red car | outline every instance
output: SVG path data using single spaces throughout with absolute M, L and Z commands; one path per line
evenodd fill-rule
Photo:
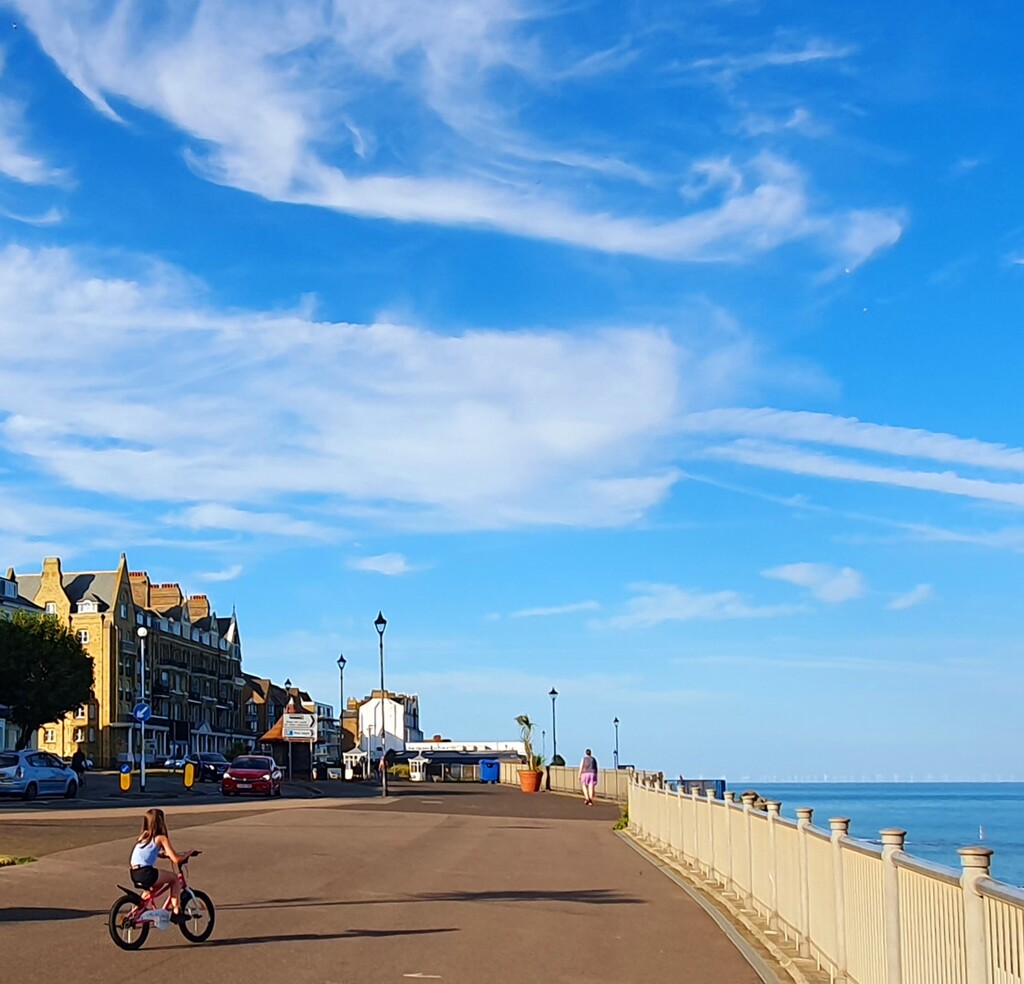
M 282 787 L 282 773 L 270 756 L 250 755 L 241 755 L 233 760 L 221 779 L 221 791 L 224 796 L 249 794 L 271 796 L 280 796 Z

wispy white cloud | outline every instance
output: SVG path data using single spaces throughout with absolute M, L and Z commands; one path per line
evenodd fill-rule
M 557 616 L 597 610 L 601 607 L 598 602 L 591 600 L 557 606 L 537 607 L 519 610 L 510 614 L 509 618 L 523 618 Z
M 800 45 L 780 45 L 769 49 L 742 54 L 731 53 L 694 60 L 689 67 L 698 73 L 706 74 L 720 84 L 730 85 L 740 76 L 767 69 L 782 68 L 846 59 L 856 52 L 856 48 L 849 45 L 840 45 L 818 38 L 813 38 Z
M 885 607 L 889 610 L 905 610 L 931 599 L 933 592 L 932 585 L 922 583 L 905 593 L 891 600 Z
M 665 622 L 700 620 L 719 620 L 769 618 L 792 615 L 805 610 L 803 606 L 793 605 L 760 606 L 751 604 L 735 591 L 697 592 L 669 584 L 638 584 L 629 587 L 637 595 L 627 601 L 625 613 L 603 621 L 599 625 L 620 629 L 649 628 Z
M 316 524 L 279 513 L 256 512 L 215 503 L 203 503 L 166 516 L 165 522 L 195 530 L 215 529 L 289 537 L 320 539 L 328 538 L 326 531 Z
M 36 215 L 20 213 L 0 208 L 0 215 L 24 225 L 43 227 L 56 225 L 64 221 L 65 213 L 56 207 L 51 207 L 44 212 Z
M 483 228 L 595 250 L 685 261 L 734 261 L 798 239 L 812 240 L 843 264 L 856 264 L 898 240 L 905 219 L 898 210 L 823 209 L 796 164 L 763 155 L 743 164 L 743 182 L 721 201 L 698 210 L 623 209 L 607 188 L 583 203 L 572 173 L 580 167 L 620 180 L 643 179 L 644 169 L 607 150 L 614 133 L 585 145 L 553 147 L 523 131 L 504 105 L 509 77 L 537 96 L 566 69 L 550 63 L 537 36 L 545 21 L 525 0 L 454 0 L 443 7 L 421 0 L 398 5 L 359 0 L 331 9 L 322 5 L 206 4 L 159 20 L 141 15 L 141 5 L 126 0 L 102 9 L 55 0 L 26 0 L 17 6 L 49 55 L 98 110 L 116 119 L 111 101 L 122 100 L 163 117 L 192 140 L 187 157 L 198 175 L 269 199 L 400 221 Z M 801 46 L 701 62 L 697 66 L 731 76 L 760 68 L 842 58 L 849 50 L 813 40 Z M 400 158 L 378 163 L 371 151 L 377 133 L 395 128 L 399 117 L 405 141 Z M 574 60 L 576 79 L 621 65 L 621 57 Z
M 402 554 L 391 552 L 373 556 L 351 558 L 345 563 L 349 569 L 392 576 L 404 575 L 411 572 L 415 569 Z
M 680 344 L 671 331 L 654 327 L 562 331 L 468 331 L 458 336 L 392 324 L 316 323 L 305 312 L 218 311 L 204 305 L 201 288 L 179 271 L 159 264 L 129 264 L 120 277 L 81 263 L 73 252 L 9 247 L 0 251 L 0 445 L 68 486 L 130 500 L 189 504 L 165 517 L 168 523 L 191 530 L 217 529 L 316 539 L 350 517 L 423 529 L 511 528 L 552 523 L 601 527 L 633 522 L 666 497 L 681 475 L 662 460 L 661 444 L 680 405 L 713 405 L 759 370 L 757 352 L 737 330 L 705 332 L 700 344 Z M 286 512 L 267 506 L 293 496 Z
M 225 582 L 237 579 L 243 573 L 243 566 L 240 564 L 234 564 L 223 570 L 203 573 L 199 575 L 200 579 L 207 582 Z
M 865 585 L 861 574 L 850 567 L 839 568 L 826 564 L 802 562 L 784 565 L 762 571 L 763 577 L 784 581 L 805 588 L 818 600 L 831 604 L 841 603 L 861 597 L 865 592 Z
M 32 153 L 27 148 L 27 128 L 24 122 L 24 109 L 19 103 L 7 97 L 0 97 L 0 174 L 19 182 L 27 184 L 51 184 L 62 180 L 63 173 L 49 165 L 43 157 Z M 4 73 L 5 63 L 4 52 L 0 48 L 0 78 Z

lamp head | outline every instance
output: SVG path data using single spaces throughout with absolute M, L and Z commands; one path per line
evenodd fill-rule
M 343 654 L 339 654 L 337 661 L 337 666 L 338 664 L 339 669 L 343 669 L 347 662 Z
M 613 723 L 616 727 L 620 723 L 618 718 L 616 716 L 613 721 Z
M 383 636 L 387 623 L 387 621 L 380 610 L 377 617 L 374 621 L 375 628 L 380 636 Z
M 148 629 L 144 626 L 139 626 L 137 629 L 137 635 L 140 639 L 144 639 L 148 634 Z
M 556 689 L 553 686 L 550 692 L 549 691 L 549 696 L 553 699 L 557 697 L 558 693 Z
M 291 688 L 292 684 L 291 680 L 290 679 L 286 679 L 284 683 L 284 686 L 286 690 Z

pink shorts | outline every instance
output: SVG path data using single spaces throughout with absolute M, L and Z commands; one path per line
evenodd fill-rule
M 596 787 L 598 778 L 596 773 L 582 773 L 581 780 L 582 785 Z

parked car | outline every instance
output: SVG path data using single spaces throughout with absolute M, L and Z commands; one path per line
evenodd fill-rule
M 192 763 L 195 768 L 195 779 L 200 782 L 211 781 L 215 782 L 219 781 L 227 769 L 229 764 L 226 758 L 220 753 L 207 753 L 190 753 L 183 764 Z
M 78 793 L 77 775 L 56 756 L 47 752 L 35 750 L 0 751 L 0 795 L 15 795 L 31 801 L 40 795 L 55 795 L 73 799 Z
M 279 768 L 270 756 L 242 755 L 233 760 L 221 780 L 221 791 L 224 796 L 248 794 L 271 796 L 281 796 L 282 774 Z
M 180 755 L 166 758 L 163 764 L 164 768 L 175 770 L 182 770 L 187 759 L 187 755 Z

